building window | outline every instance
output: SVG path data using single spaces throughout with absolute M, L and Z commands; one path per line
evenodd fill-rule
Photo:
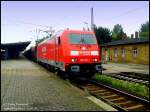
M 114 51 L 114 57 L 117 57 L 118 56 L 117 52 L 117 48 L 115 48 Z
M 133 57 L 137 57 L 137 48 L 133 48 L 132 51 L 132 53 Z
M 121 48 L 121 51 L 122 57 L 125 57 L 125 48 Z

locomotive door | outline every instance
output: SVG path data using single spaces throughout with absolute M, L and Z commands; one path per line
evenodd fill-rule
M 59 37 L 55 38 L 55 56 L 56 66 L 58 66 L 58 61 L 59 61 L 58 57 L 59 53 L 59 40 L 58 42 L 59 38 L 58 40 Z

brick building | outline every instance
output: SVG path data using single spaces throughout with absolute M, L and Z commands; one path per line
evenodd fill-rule
M 112 62 L 130 63 L 143 64 L 149 64 L 149 37 L 145 38 L 133 38 L 125 40 L 120 40 L 107 43 L 101 46 L 102 50 L 101 52 L 102 56 L 102 61 L 105 62 L 107 61 Z

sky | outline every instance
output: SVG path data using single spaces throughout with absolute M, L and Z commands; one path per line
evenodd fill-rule
M 26 41 L 34 41 L 37 37 L 36 29 L 46 30 L 52 28 L 55 32 L 69 28 L 69 29 L 82 30 L 83 30 L 83 27 L 87 28 L 87 24 L 84 23 L 86 22 L 88 23 L 88 27 L 90 28 L 91 22 L 91 7 L 93 7 L 94 17 L 94 24 L 96 24 L 96 26 L 100 26 L 108 28 L 112 30 L 115 24 L 121 24 L 125 33 L 129 36 L 139 30 L 141 25 L 142 24 L 149 20 L 149 2 L 147 1 L 1 1 L 1 43 L 21 42 Z M 38 38 L 41 38 L 47 34 L 43 32 L 40 32 Z

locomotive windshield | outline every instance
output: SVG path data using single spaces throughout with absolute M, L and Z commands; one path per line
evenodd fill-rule
M 97 44 L 96 39 L 93 34 L 71 34 L 69 35 L 70 43 L 71 44 L 96 44 L 96 42 Z

